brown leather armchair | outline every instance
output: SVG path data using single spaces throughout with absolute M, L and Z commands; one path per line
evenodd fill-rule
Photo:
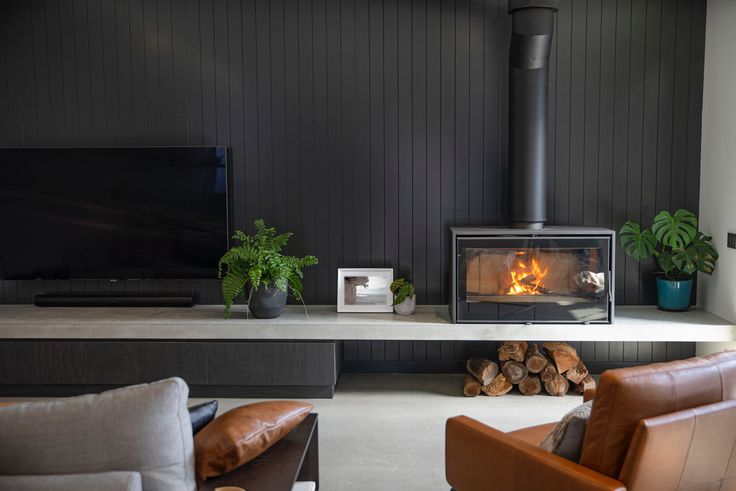
M 446 427 L 446 479 L 456 491 L 610 490 L 653 491 L 736 491 L 736 350 L 717 354 L 673 362 L 605 371 L 601 377 L 584 439 L 580 463 L 573 462 L 543 450 L 537 446 L 556 424 L 541 425 L 505 433 L 464 416 L 448 419 Z

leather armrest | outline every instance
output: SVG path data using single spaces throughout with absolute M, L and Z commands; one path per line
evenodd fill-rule
M 593 388 L 592 389 L 588 389 L 584 391 L 583 396 L 583 402 L 587 402 L 594 399 L 596 394 L 596 390 L 597 389 Z
M 577 491 L 625 491 L 625 486 L 620 482 L 492 428 L 465 416 L 449 418 L 446 424 L 446 477 L 449 484 L 457 491 L 487 491 L 492 481 L 494 491 L 526 491 L 534 489 Z

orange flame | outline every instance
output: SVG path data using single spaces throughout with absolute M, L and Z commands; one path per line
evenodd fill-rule
M 509 295 L 539 295 L 544 293 L 539 289 L 543 288 L 542 281 L 548 274 L 549 268 L 542 269 L 535 258 L 531 258 L 531 266 L 518 258 L 515 263 L 510 272 L 512 284 L 507 293 Z M 522 255 L 517 252 L 517 256 Z

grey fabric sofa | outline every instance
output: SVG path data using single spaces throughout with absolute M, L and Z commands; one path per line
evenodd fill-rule
M 185 382 L 177 377 L 157 382 L 113 390 L 94 395 L 88 395 L 46 402 L 22 403 L 0 408 L 0 489 L 23 491 L 99 490 L 114 491 L 196 491 L 192 429 L 187 408 L 188 388 Z
M 102 472 L 90 474 L 53 475 L 35 476 L 0 476 L 0 489 L 4 491 L 29 491 L 33 490 L 60 491 L 98 491 L 102 490 L 109 491 L 142 491 L 141 473 L 137 472 Z

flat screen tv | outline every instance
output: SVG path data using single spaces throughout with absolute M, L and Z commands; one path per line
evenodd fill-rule
M 0 279 L 197 279 L 215 277 L 217 260 L 227 248 L 228 227 L 227 206 L 227 147 L 118 147 L 111 148 L 0 148 Z

